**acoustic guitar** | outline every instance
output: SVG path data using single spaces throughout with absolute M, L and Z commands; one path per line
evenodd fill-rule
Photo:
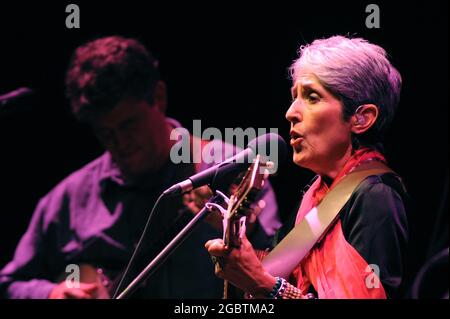
M 246 219 L 254 213 L 252 206 L 256 199 L 259 192 L 263 189 L 265 182 L 268 177 L 269 173 L 267 169 L 271 163 L 262 162 L 259 154 L 248 169 L 242 180 L 230 198 L 227 209 L 224 215 L 224 234 L 223 236 L 224 244 L 230 247 L 239 248 L 241 244 L 241 239 L 246 231 Z M 241 298 L 244 293 L 235 287 L 230 285 L 228 281 L 224 279 L 224 288 L 223 299 L 236 298 Z M 218 263 L 214 267 L 221 267 Z

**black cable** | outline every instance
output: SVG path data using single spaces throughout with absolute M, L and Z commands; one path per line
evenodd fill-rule
M 164 196 L 166 194 L 162 193 L 158 198 L 153 206 L 153 207 L 150 213 L 143 231 L 141 236 L 129 262 L 113 295 L 112 299 L 115 299 L 118 294 L 123 283 L 130 270 L 132 264 L 142 243 L 143 239 L 145 236 L 151 221 L 152 217 L 154 214 L 155 210 L 158 205 L 160 201 Z

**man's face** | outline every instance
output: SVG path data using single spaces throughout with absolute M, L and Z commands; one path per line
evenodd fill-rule
M 167 159 L 170 151 L 169 127 L 166 121 L 163 111 L 155 105 L 150 106 L 147 101 L 129 99 L 125 99 L 117 104 L 111 111 L 99 117 L 92 126 L 95 134 L 103 145 L 111 154 L 114 161 L 118 165 L 125 176 L 137 177 L 141 174 L 155 172 L 160 169 Z
M 297 79 L 292 88 L 292 93 L 293 101 L 286 114 L 286 118 L 291 124 L 291 144 L 294 151 L 293 160 L 296 164 L 314 171 L 319 174 L 326 173 L 330 168 L 330 163 L 335 163 L 345 155 L 351 148 L 351 129 L 350 124 L 343 121 L 342 111 L 343 107 L 342 102 L 339 100 L 321 84 L 315 76 L 311 74 L 304 74 Z

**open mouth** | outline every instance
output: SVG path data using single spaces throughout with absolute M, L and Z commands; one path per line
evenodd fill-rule
M 291 146 L 297 149 L 301 149 L 301 144 L 304 139 L 302 135 L 295 131 L 291 130 L 290 134 L 291 138 L 290 143 Z

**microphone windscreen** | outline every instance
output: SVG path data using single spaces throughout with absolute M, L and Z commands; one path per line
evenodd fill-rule
M 269 133 L 259 136 L 248 143 L 248 147 L 252 150 L 254 154 L 258 154 L 263 157 L 266 161 L 270 161 L 274 163 L 274 171 L 270 173 L 275 173 L 280 164 L 281 164 L 286 160 L 287 156 L 287 146 L 285 141 L 278 134 L 272 133 Z

